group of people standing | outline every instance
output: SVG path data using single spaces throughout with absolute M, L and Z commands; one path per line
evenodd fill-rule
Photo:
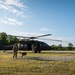
M 20 47 L 20 44 L 16 43 L 13 47 L 13 58 L 17 58 L 18 51 Z M 31 48 L 34 53 L 40 53 L 41 52 L 41 48 L 40 48 L 39 44 L 33 44 L 32 43 Z
M 40 45 L 38 44 L 32 44 L 31 47 L 33 52 L 36 53 L 40 53 L 41 51 Z

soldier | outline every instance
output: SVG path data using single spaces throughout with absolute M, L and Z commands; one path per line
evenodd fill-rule
M 37 53 L 37 44 L 32 44 L 32 46 L 31 47 L 33 52 L 36 53 Z
M 17 58 L 17 54 L 18 48 L 17 42 L 13 47 L 13 58 Z
M 34 44 L 32 44 L 31 47 L 32 51 L 34 51 Z

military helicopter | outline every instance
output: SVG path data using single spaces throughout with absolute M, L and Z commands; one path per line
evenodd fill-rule
M 53 34 L 44 34 L 46 35 L 42 35 L 34 37 L 29 37 L 21 36 L 17 36 L 15 37 L 22 38 L 24 39 L 20 39 L 19 42 L 19 49 L 22 50 L 31 50 L 35 53 L 40 53 L 42 49 L 43 50 L 50 50 L 51 48 L 47 43 L 40 41 L 36 40 L 34 40 L 39 38 L 42 39 L 56 41 L 62 41 L 60 40 L 56 40 L 50 39 L 40 38 L 42 37 L 49 36 Z

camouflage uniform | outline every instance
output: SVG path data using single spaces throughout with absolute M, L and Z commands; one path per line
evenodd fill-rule
M 16 43 L 13 47 L 13 58 L 17 58 L 17 57 L 18 45 Z
M 32 51 L 35 53 L 37 53 L 37 45 L 36 44 L 32 44 Z
M 33 52 L 34 50 L 34 45 L 32 43 L 31 48 Z

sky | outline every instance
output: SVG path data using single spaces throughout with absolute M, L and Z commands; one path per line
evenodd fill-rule
M 62 40 L 62 42 L 57 41 L 47 40 L 37 39 L 43 41 L 50 45 L 54 44 L 56 45 L 63 44 L 61 45 L 66 46 L 69 44 L 67 43 L 72 43 L 75 47 L 75 33 L 74 35 L 75 29 L 75 0 L 0 0 L 0 32 L 6 32 L 7 34 L 19 36 L 27 36 L 25 37 L 37 36 L 47 34 L 53 34 L 50 36 L 42 37 L 46 39 Z

